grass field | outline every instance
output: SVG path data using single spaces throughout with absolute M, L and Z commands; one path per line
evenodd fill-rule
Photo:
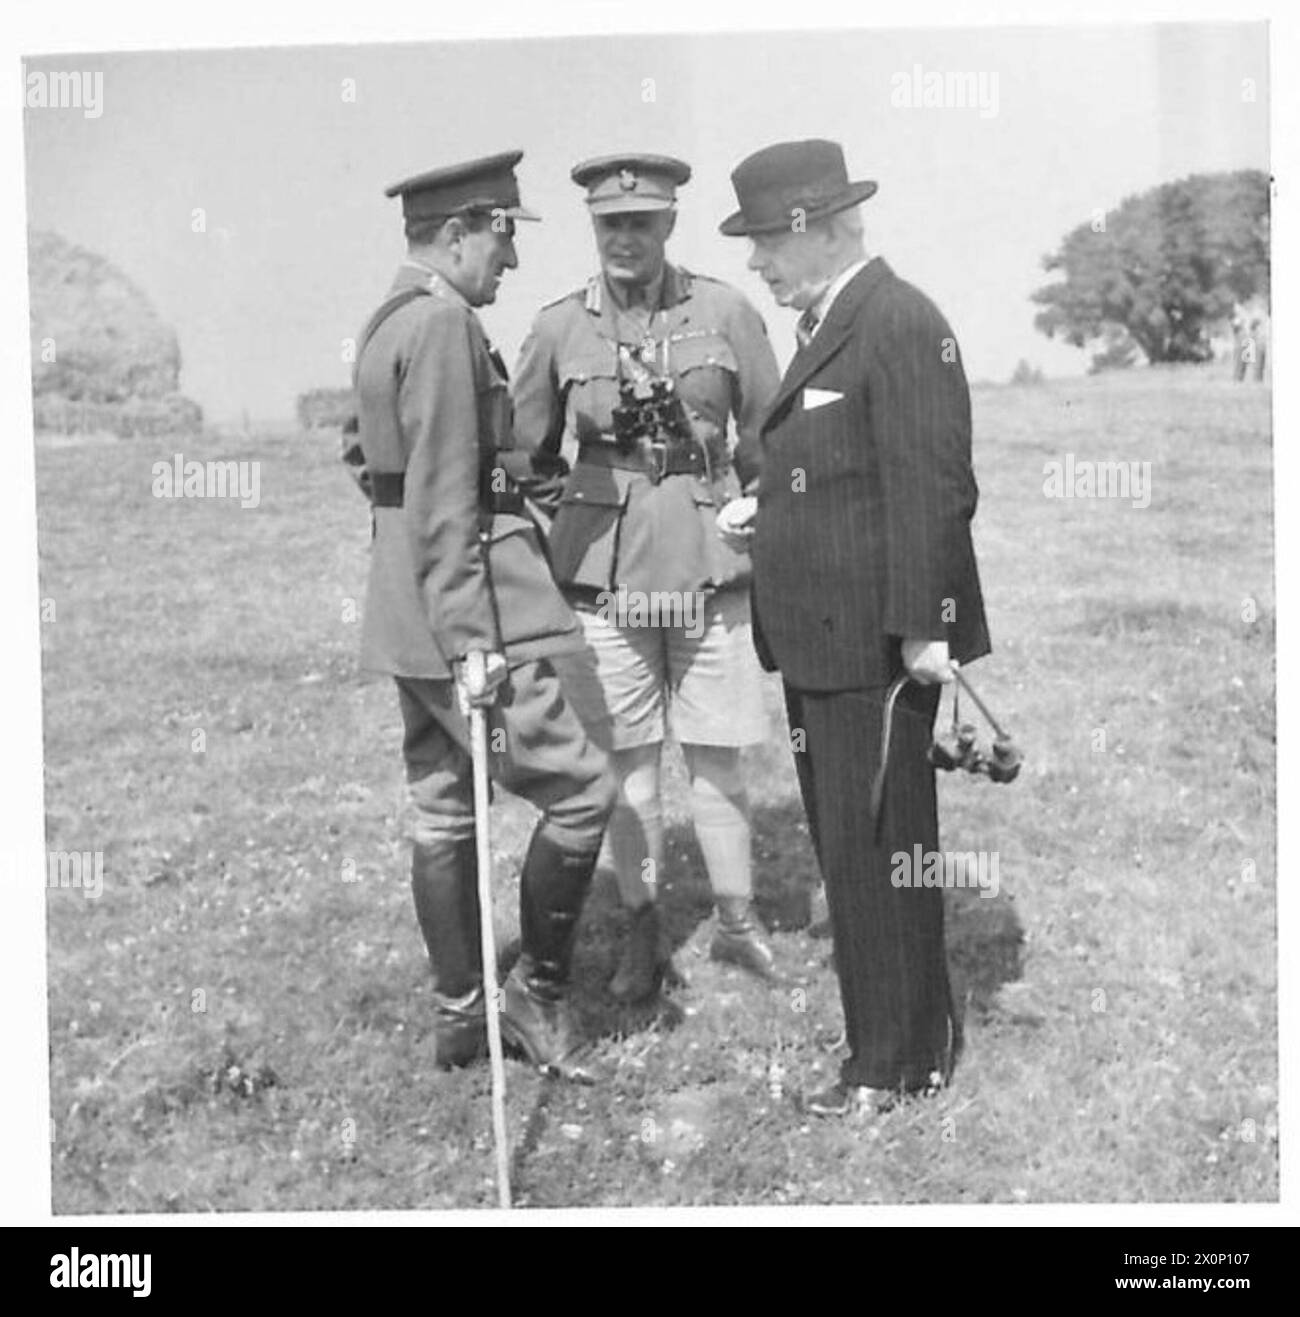
M 950 1090 L 866 1125 L 809 1121 L 794 1099 L 833 1075 L 840 1006 L 825 944 L 787 927 L 772 939 L 794 988 L 772 992 L 708 961 L 709 899 L 673 752 L 667 910 L 690 986 L 654 1010 L 617 1009 L 603 996 L 622 928 L 609 873 L 600 874 L 579 934 L 577 1002 L 607 1082 L 588 1090 L 557 1085 L 507 1063 L 516 1199 L 527 1207 L 711 1204 L 1275 1200 L 1278 1192 L 1273 623 L 1270 393 L 1190 369 L 976 392 L 977 541 L 996 652 L 971 674 L 1026 747 L 1027 768 L 1009 788 L 964 776 L 941 781 L 943 846 L 998 852 L 1000 894 L 950 893 L 949 943 L 967 1016 L 967 1053 Z M 53 1207 L 62 1213 L 489 1207 L 494 1201 L 487 1067 L 446 1075 L 432 1070 L 428 973 L 407 887 L 397 704 L 389 684 L 360 678 L 356 658 L 369 529 L 364 505 L 336 460 L 334 439 L 271 435 L 185 448 L 185 457 L 261 460 L 261 504 L 152 498 L 151 466 L 174 452 L 166 443 L 40 447 L 37 455 L 43 636 L 48 847 L 103 853 L 103 895 L 48 891 Z M 784 924 L 813 864 L 773 685 L 771 742 L 751 755 L 761 908 Z M 1151 504 L 1044 497 L 1045 462 L 1078 459 L 1151 462 Z M 495 812 L 499 933 L 511 932 L 528 808 L 505 799 Z

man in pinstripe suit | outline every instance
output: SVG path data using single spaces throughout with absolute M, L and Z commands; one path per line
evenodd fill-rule
M 782 672 L 799 781 L 826 889 L 849 1051 L 836 1085 L 805 1100 L 807 1109 L 822 1116 L 884 1110 L 903 1094 L 933 1091 L 950 1076 L 962 1037 L 948 980 L 941 889 L 893 885 L 894 854 L 939 850 L 934 771 L 927 758 L 941 684 L 952 680 L 952 667 L 990 652 L 970 528 L 978 495 L 970 463 L 970 397 L 953 333 L 933 303 L 866 250 L 857 207 L 877 190 L 874 181 L 850 182 L 839 145 L 817 140 L 775 145 L 746 158 L 731 174 L 740 208 L 720 226 L 723 233 L 752 239 L 750 266 L 764 278 L 778 303 L 799 309 L 798 346 L 762 429 L 763 467 L 757 498 L 735 500 L 718 518 L 724 539 L 749 543 L 754 561 L 754 636 L 765 666 Z M 895 707 L 880 818 L 871 813 L 871 786 L 880 760 L 884 701 L 890 682 L 905 672 L 910 679 Z

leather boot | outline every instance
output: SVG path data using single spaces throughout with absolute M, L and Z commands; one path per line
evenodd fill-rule
M 545 833 L 543 824 L 533 835 L 521 875 L 520 905 L 522 953 L 504 986 L 501 1022 L 504 1036 L 542 1071 L 589 1083 L 592 1077 L 573 1060 L 580 1046 L 567 1000 L 572 955 L 582 903 L 589 887 L 598 852 L 576 852 L 563 848 Z
M 433 972 L 436 1065 L 444 1069 L 469 1063 L 486 1052 L 486 1032 L 482 986 L 475 841 L 472 836 L 466 839 L 441 838 L 431 843 L 417 843 L 413 849 L 411 873 L 413 899 Z
M 480 984 L 459 999 L 435 994 L 434 1023 L 435 1051 L 435 1063 L 440 1070 L 465 1066 L 487 1054 L 486 1018 L 483 988 Z
M 610 993 L 616 1000 L 627 1003 L 642 1002 L 656 995 L 665 982 L 674 985 L 682 983 L 682 977 L 672 962 L 670 951 L 666 945 L 657 907 L 653 901 L 647 901 L 630 913 L 628 932 L 619 964 L 609 986 Z
M 766 981 L 773 982 L 778 980 L 773 953 L 763 938 L 761 926 L 753 913 L 748 897 L 719 897 L 716 902 L 719 918 L 719 924 L 711 943 L 710 954 L 712 960 L 736 965 Z
M 538 975 L 536 965 L 524 954 L 504 983 L 500 1021 L 503 1039 L 523 1054 L 530 1063 L 546 1074 L 580 1083 L 594 1083 L 594 1076 L 579 1060 L 583 1044 L 576 1028 L 566 994 Z

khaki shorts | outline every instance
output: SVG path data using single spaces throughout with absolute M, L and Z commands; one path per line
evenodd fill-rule
M 620 625 L 618 610 L 579 600 L 573 603 L 587 640 L 585 651 L 553 659 L 568 698 L 595 744 L 606 750 L 622 750 L 662 742 L 670 726 L 677 743 L 739 747 L 764 742 L 769 732 L 762 691 L 762 675 L 752 642 L 748 592 L 727 590 L 715 595 L 698 596 L 700 613 L 680 615 L 668 625 Z M 623 615 L 623 621 L 635 621 L 635 612 Z

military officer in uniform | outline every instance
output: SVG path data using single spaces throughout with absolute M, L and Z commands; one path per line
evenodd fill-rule
M 518 481 L 531 475 L 526 455 L 514 452 L 506 373 L 474 311 L 494 299 L 504 270 L 515 268 L 514 222 L 536 218 L 521 206 L 514 168 L 523 153 L 512 152 L 412 177 L 386 190 L 402 202 L 409 251 L 385 300 L 362 333 L 355 379 L 361 444 L 373 503 L 374 532 L 362 641 L 362 666 L 394 676 L 404 725 L 403 749 L 412 808 L 414 903 L 434 974 L 436 1059 L 441 1068 L 465 1064 L 483 1053 L 486 1043 L 471 765 L 465 712 L 469 704 L 489 705 L 492 778 L 543 812 L 527 849 L 520 881 L 521 957 L 503 986 L 502 1035 L 541 1068 L 572 1071 L 576 1045 L 565 997 L 575 929 L 616 794 L 605 754 L 591 742 L 560 688 L 551 660 L 582 645 L 582 631 L 550 576 L 533 522 L 526 516 Z M 476 652 L 486 657 L 481 679 L 466 661 Z
M 761 679 L 751 646 L 747 588 L 749 558 L 724 546 L 715 529 L 716 510 L 758 477 L 758 428 L 780 375 L 760 316 L 738 290 L 667 262 L 664 248 L 675 222 L 676 189 L 691 177 L 687 163 L 660 155 L 620 155 L 584 161 L 570 175 L 585 191 L 602 269 L 584 287 L 542 308 L 521 351 L 514 387 L 517 442 L 552 470 L 557 458 L 573 461 L 548 541 L 553 570 L 583 625 L 589 648 L 579 660 L 565 659 L 564 684 L 589 730 L 611 752 L 621 791 L 608 833 L 622 901 L 630 913 L 629 937 L 610 989 L 624 1001 L 649 997 L 671 970 L 654 899 L 663 859 L 661 751 L 669 724 L 684 752 L 695 831 L 708 869 L 719 917 L 711 955 L 770 978 L 774 959 L 753 913 L 749 817 L 739 749 L 766 738 Z M 730 444 L 727 424 L 734 417 L 738 440 Z

